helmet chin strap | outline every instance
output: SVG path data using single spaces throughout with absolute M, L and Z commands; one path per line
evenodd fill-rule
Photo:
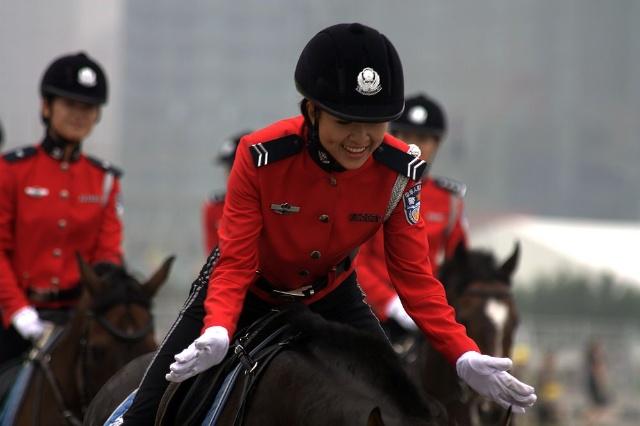
M 314 111 L 314 119 L 312 124 L 309 128 L 309 134 L 308 149 L 312 158 L 323 170 L 331 172 L 341 172 L 346 170 L 343 166 L 339 164 L 337 160 L 325 149 L 320 141 L 319 134 L 319 112 L 316 108 Z

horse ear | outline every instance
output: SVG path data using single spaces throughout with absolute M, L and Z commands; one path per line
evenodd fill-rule
M 500 273 L 504 276 L 510 278 L 513 274 L 517 268 L 519 260 L 520 250 L 520 245 L 519 241 L 516 241 L 513 252 L 511 255 L 499 269 Z
M 175 259 L 174 254 L 166 259 L 158 270 L 152 275 L 150 279 L 143 284 L 142 288 L 147 297 L 151 298 L 155 295 L 158 290 L 167 279 L 172 265 Z
M 466 245 L 464 241 L 460 241 L 456 247 L 454 253 L 453 259 L 456 264 L 466 264 L 468 257 L 468 251 Z
M 86 262 L 78 252 L 76 252 L 76 260 L 79 268 L 81 281 L 86 287 L 93 296 L 99 292 L 102 285 L 102 282 L 91 266 Z
M 381 412 L 379 407 L 374 407 L 376 408 L 373 408 L 369 415 L 367 423 L 367 426 L 384 426 L 384 421 L 383 423 Z

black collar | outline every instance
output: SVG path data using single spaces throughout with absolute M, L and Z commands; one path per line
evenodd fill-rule
M 67 145 L 73 143 L 62 139 L 55 139 L 47 132 L 43 141 L 41 145 L 45 152 L 52 158 L 59 161 L 63 159 L 65 148 Z M 75 143 L 74 148 L 72 152 L 70 161 L 73 162 L 77 161 L 80 157 L 81 153 L 81 143 Z
M 311 158 L 324 170 L 328 172 L 342 172 L 346 170 L 343 166 L 342 167 L 322 145 L 319 140 L 317 129 L 310 127 L 307 147 Z

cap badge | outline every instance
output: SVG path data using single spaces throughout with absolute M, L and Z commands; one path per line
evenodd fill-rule
M 82 67 L 78 72 L 78 83 L 86 87 L 95 87 L 97 83 L 97 79 L 96 72 L 92 69 L 88 67 Z
M 428 111 L 422 106 L 418 105 L 411 108 L 408 113 L 408 118 L 412 123 L 417 124 L 424 124 L 428 117 Z
M 362 70 L 358 75 L 357 79 L 358 85 L 356 91 L 361 94 L 367 96 L 371 96 L 377 94 L 382 88 L 380 82 L 380 77 L 378 73 L 371 68 L 367 67 Z

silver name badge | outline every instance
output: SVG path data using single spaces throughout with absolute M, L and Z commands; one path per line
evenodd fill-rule
M 270 208 L 276 213 L 278 214 L 285 215 L 299 213 L 300 211 L 300 207 L 291 205 L 288 203 L 282 203 L 280 204 L 271 204 Z
M 30 187 L 25 187 L 25 194 L 32 197 L 39 198 L 47 196 L 49 194 L 49 190 L 48 188 L 40 187 L 36 187 L 28 186 Z

